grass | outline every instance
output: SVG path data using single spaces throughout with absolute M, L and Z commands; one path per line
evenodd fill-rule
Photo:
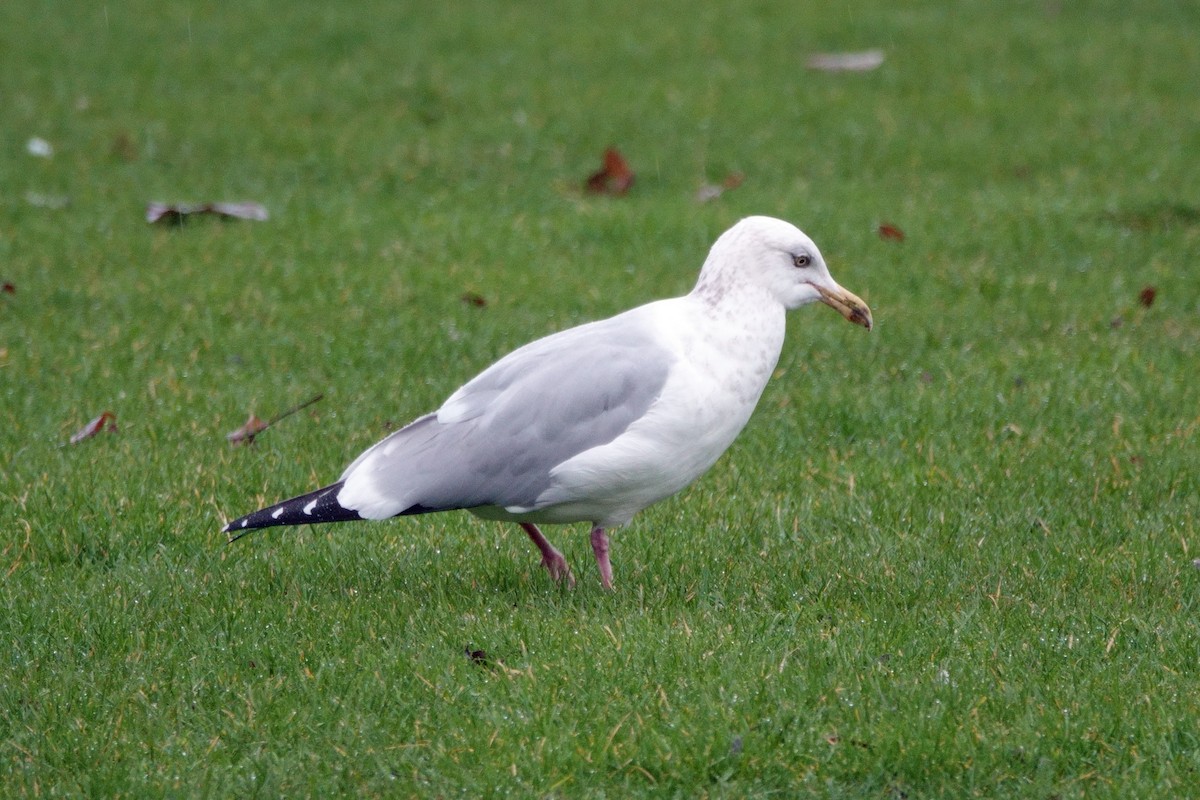
M 865 4 L 760 2 L 741 8 L 565 3 L 551 16 L 530 4 L 459 3 L 433 14 L 416 4 L 110 4 L 91 7 L 35 1 L 0 5 L 0 275 L 16 292 L 0 294 L 0 633 L 0 762 L 9 796 L 480 796 L 1179 797 L 1200 769 L 1197 600 L 1200 296 L 1192 269 L 1200 246 L 1197 9 L 1182 3 Z M 839 281 L 871 302 L 879 327 L 869 337 L 820 307 L 795 313 L 778 373 L 743 437 L 706 478 L 614 535 L 615 594 L 600 590 L 582 529 L 551 532 L 582 578 L 574 592 L 551 586 L 521 532 L 459 514 L 263 534 L 226 546 L 223 520 L 328 480 L 389 427 L 431 409 L 490 360 L 536 336 L 688 288 L 712 238 L 751 212 L 790 218 L 816 238 Z M 141 220 L 148 200 L 261 200 L 272 220 L 153 229 Z M 639 181 L 626 198 L 588 198 L 578 188 L 611 143 L 631 159 Z M 807 53 L 873 47 L 888 53 L 877 72 L 831 75 L 804 70 Z M 320 392 L 325 400 L 235 450 L 222 439 L 253 411 L 263 418 Z M 108 408 L 121 430 L 62 448 L 74 430 Z M 701 206 L 694 192 L 736 170 L 743 186 Z M 34 135 L 54 145 L 51 160 L 24 152 Z M 908 234 L 902 244 L 875 235 L 884 220 Z

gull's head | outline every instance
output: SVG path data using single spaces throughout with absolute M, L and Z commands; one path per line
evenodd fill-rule
M 870 309 L 863 300 L 834 281 L 817 246 L 807 235 L 791 224 L 771 217 L 754 216 L 743 219 L 721 235 L 713 246 L 701 272 L 695 292 L 715 300 L 725 293 L 741 287 L 750 287 L 767 293 L 788 309 L 794 309 L 819 300 L 837 310 L 847 320 L 870 330 L 873 323 Z

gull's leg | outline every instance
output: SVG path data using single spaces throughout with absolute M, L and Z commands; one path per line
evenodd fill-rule
M 563 555 L 548 541 L 535 524 L 522 522 L 520 525 L 540 551 L 542 555 L 542 565 L 546 567 L 551 577 L 556 583 L 561 581 L 565 577 L 569 588 L 574 588 L 575 580 Z
M 612 590 L 612 570 L 609 558 L 609 542 L 603 527 L 596 526 L 591 530 L 591 542 L 593 550 L 600 573 L 602 585 L 606 589 Z

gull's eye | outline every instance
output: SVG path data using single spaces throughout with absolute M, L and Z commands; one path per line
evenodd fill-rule
M 811 257 L 807 254 L 801 254 L 793 256 L 793 260 L 794 266 L 801 268 L 808 267 L 811 262 Z

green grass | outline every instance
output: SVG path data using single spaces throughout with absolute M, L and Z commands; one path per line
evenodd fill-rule
M 1200 355 L 1200 93 L 1199 8 L 1185 3 L 856 4 L 760 2 L 724 9 L 691 4 L 454 4 L 435 13 L 418 4 L 76 4 L 30 1 L 0 4 L 0 276 L 17 290 L 0 295 L 0 635 L 0 782 L 12 796 L 479 796 L 1180 797 L 1200 779 L 1199 571 Z M 329 480 L 389 427 L 429 410 L 492 359 L 536 336 L 689 288 L 709 244 L 727 225 L 752 212 L 789 218 L 816 238 L 839 281 L 871 302 L 878 328 L 869 336 L 822 307 L 796 312 L 778 372 L 745 434 L 706 478 L 614 534 L 615 594 L 600 590 L 583 528 L 550 531 L 582 580 L 573 592 L 551 585 L 521 531 L 461 514 L 263 533 L 227 547 L 223 520 Z M 273 214 L 269 223 L 195 222 L 171 231 L 141 221 L 147 200 L 259 199 Z M 630 158 L 639 180 L 626 198 L 588 198 L 579 187 L 610 143 Z M 808 53 L 873 47 L 888 53 L 879 71 L 837 76 L 804 70 Z M 325 400 L 238 449 L 223 440 L 252 410 L 265 417 L 320 392 Z M 61 448 L 71 433 L 105 408 L 117 413 L 120 432 Z M 709 205 L 695 202 L 697 187 L 738 170 L 746 182 Z M 33 135 L 54 144 L 49 161 L 24 152 Z M 884 220 L 907 232 L 902 244 L 875 235 Z M 1150 309 L 1136 302 L 1145 285 L 1159 290 Z

